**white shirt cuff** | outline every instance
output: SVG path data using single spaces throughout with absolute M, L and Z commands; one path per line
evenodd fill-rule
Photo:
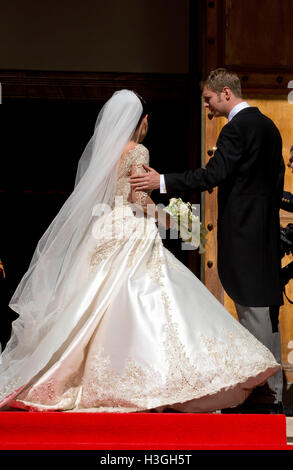
M 160 193 L 166 193 L 167 191 L 166 192 L 165 180 L 164 175 L 160 175 Z

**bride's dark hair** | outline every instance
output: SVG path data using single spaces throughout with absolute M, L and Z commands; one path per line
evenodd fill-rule
M 137 92 L 133 91 L 133 92 L 139 99 L 142 105 L 143 110 L 140 118 L 136 128 L 135 131 L 138 129 L 143 119 L 146 115 L 149 115 L 149 108 L 148 104 Z

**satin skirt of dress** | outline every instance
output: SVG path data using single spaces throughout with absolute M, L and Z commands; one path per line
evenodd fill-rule
M 262 384 L 280 368 L 270 351 L 234 319 L 193 273 L 178 260 L 164 247 L 154 220 L 149 218 L 140 219 L 131 212 L 126 212 L 120 222 L 127 226 L 127 235 L 110 239 L 102 238 L 94 245 L 84 245 L 85 269 L 79 276 L 89 276 L 89 287 L 73 296 L 74 300 L 71 308 L 83 310 L 79 313 L 80 320 L 62 345 L 52 356 L 47 364 L 18 394 L 4 404 L 10 407 L 27 410 L 81 412 L 138 412 L 152 410 L 163 411 L 166 407 L 185 412 L 210 412 L 242 403 L 254 387 Z M 94 297 L 91 291 L 96 284 L 97 288 Z M 89 304 L 86 296 L 92 297 Z

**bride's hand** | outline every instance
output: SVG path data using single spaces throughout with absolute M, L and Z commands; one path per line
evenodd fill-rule
M 146 173 L 140 174 L 136 174 L 131 176 L 130 179 L 131 188 L 136 191 L 142 191 L 158 189 L 160 186 L 160 175 L 157 171 L 150 167 L 145 164 L 143 164 L 143 166 L 146 171 Z

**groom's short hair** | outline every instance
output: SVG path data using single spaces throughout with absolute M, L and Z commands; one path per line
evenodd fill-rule
M 224 87 L 229 87 L 235 96 L 240 99 L 242 94 L 241 89 L 241 83 L 239 78 L 237 74 L 228 70 L 224 68 L 218 68 L 212 71 L 211 71 L 207 79 L 203 85 L 207 87 L 211 90 L 217 93 L 221 93 Z
M 290 149 L 290 154 L 293 150 L 293 144 Z

